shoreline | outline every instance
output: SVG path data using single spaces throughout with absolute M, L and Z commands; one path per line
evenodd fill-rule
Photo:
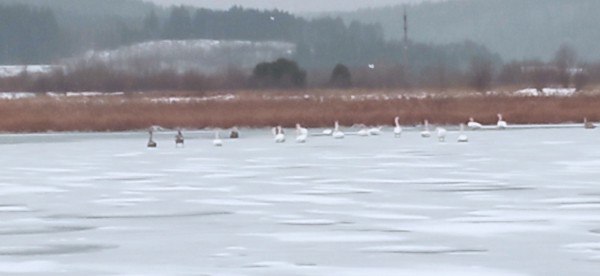
M 34 136 L 85 135 L 93 134 L 110 135 L 130 135 L 147 134 L 148 129 L 130 129 L 132 130 L 112 131 L 80 131 L 76 130 L 70 131 L 56 131 L 34 132 L 0 132 L 0 137 L 19 136 L 27 135 Z M 510 125 L 505 129 L 499 129 L 493 125 L 484 125 L 482 129 L 473 130 L 466 128 L 465 132 L 509 131 L 530 130 L 576 129 L 585 129 L 583 123 L 568 122 L 563 123 L 543 124 L 516 124 Z M 215 131 L 221 131 L 221 135 L 227 134 L 230 129 L 226 128 L 212 128 L 194 129 L 182 128 L 181 131 L 185 133 L 198 134 L 206 134 L 208 138 L 211 138 Z M 268 125 L 263 127 L 244 127 L 238 128 L 241 133 L 256 132 L 262 131 L 268 135 L 270 128 Z M 401 125 L 403 132 L 412 133 L 417 133 L 422 131 L 422 125 Z M 177 133 L 178 129 L 160 128 L 162 129 L 153 131 L 155 135 L 169 135 Z M 310 131 L 318 131 L 309 134 L 309 136 L 320 137 L 326 137 L 329 135 L 323 135 L 320 131 L 328 129 L 324 127 L 307 128 Z M 430 125 L 431 131 L 436 126 L 442 127 L 451 132 L 459 132 L 459 125 Z M 378 125 L 383 127 L 383 134 L 393 134 L 394 125 Z M 339 125 L 342 130 L 350 131 L 359 130 L 360 128 L 353 126 L 349 126 Z M 354 132 L 350 132 L 345 135 L 354 136 L 359 136 Z M 290 127 L 283 130 L 289 131 L 296 130 Z M 591 122 L 597 126 L 600 122 Z M 226 136 L 221 139 L 228 139 Z
M 342 126 L 348 127 L 357 124 L 364 124 L 368 126 L 391 126 L 395 116 L 399 116 L 402 126 L 418 126 L 426 119 L 433 125 L 454 126 L 467 122 L 470 117 L 485 125 L 496 125 L 496 113 L 502 113 L 510 125 L 522 125 L 583 124 L 584 117 L 594 123 L 600 121 L 600 95 L 580 95 L 565 97 L 553 96 L 529 97 L 497 95 L 486 95 L 451 97 L 425 97 L 419 98 L 407 97 L 402 94 L 387 94 L 372 92 L 363 97 L 350 97 L 346 94 L 312 94 L 308 91 L 287 93 L 281 92 L 269 93 L 265 92 L 230 94 L 196 95 L 165 94 L 101 95 L 57 98 L 53 97 L 41 97 L 5 100 L 0 100 L 0 134 L 22 133 L 113 132 L 142 131 L 155 125 L 167 129 L 226 129 L 236 126 L 240 128 L 268 128 L 278 125 L 289 128 L 299 123 L 308 128 L 331 128 L 337 119 Z M 188 100 L 194 96 L 203 98 L 199 100 Z

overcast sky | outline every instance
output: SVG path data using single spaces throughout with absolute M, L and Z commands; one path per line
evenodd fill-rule
M 226 9 L 234 5 L 240 5 L 246 7 L 251 7 L 263 9 L 271 9 L 276 8 L 293 12 L 308 12 L 331 11 L 346 11 L 369 7 L 419 2 L 427 0 L 145 0 L 165 5 L 179 4 L 183 4 L 211 8 L 222 9 Z

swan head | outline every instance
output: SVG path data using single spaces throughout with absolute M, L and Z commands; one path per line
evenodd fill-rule
M 300 129 L 301 127 L 301 126 L 298 122 L 296 125 L 296 129 Z
M 503 118 L 502 114 L 500 113 L 498 113 L 497 116 L 499 120 L 502 120 Z
M 472 117 L 470 117 L 469 120 L 469 122 L 474 122 L 474 118 Z

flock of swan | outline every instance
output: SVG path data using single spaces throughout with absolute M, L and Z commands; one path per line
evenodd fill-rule
M 343 139 L 346 135 L 365 136 L 378 136 L 383 134 L 382 127 L 374 127 L 370 128 L 364 125 L 356 125 L 360 128 L 357 132 L 345 133 L 340 129 L 339 121 L 335 121 L 333 129 L 326 129 L 317 134 L 309 134 L 308 129 L 303 127 L 299 124 L 296 124 L 296 143 L 306 143 L 309 136 L 329 136 L 335 139 Z M 502 114 L 498 114 L 498 120 L 495 126 L 485 126 L 480 123 L 476 122 L 474 118 L 470 118 L 466 126 L 470 130 L 476 130 L 483 129 L 484 127 L 502 130 L 508 128 L 508 124 L 503 118 Z M 282 126 L 277 126 L 271 129 L 275 143 L 286 143 L 286 138 L 285 132 Z M 435 134 L 439 142 L 446 142 L 447 130 L 442 127 L 435 127 Z M 422 138 L 430 138 L 433 134 L 430 129 L 428 120 L 424 120 L 423 128 L 420 134 Z M 465 132 L 465 124 L 460 124 L 460 131 L 456 142 L 463 143 L 467 143 L 469 139 Z M 395 138 L 400 138 L 403 131 L 402 127 L 399 122 L 399 117 L 394 118 L 395 125 L 393 132 Z M 184 147 L 184 137 L 180 129 L 175 137 L 175 147 Z M 147 147 L 152 148 L 156 148 L 158 144 L 153 138 L 153 131 L 149 129 L 149 138 Z M 223 146 L 223 141 L 220 137 L 219 131 L 216 131 L 213 141 L 213 145 L 217 147 Z M 229 138 L 236 139 L 240 137 L 238 128 L 233 128 L 230 133 Z M 587 121 L 587 118 L 584 118 L 584 128 L 593 129 L 597 127 L 592 123 Z

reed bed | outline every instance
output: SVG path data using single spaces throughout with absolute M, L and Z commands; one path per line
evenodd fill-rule
M 309 97 L 303 93 L 257 93 L 243 92 L 235 95 L 234 99 L 224 100 L 218 97 L 213 100 L 168 102 L 160 100 L 166 97 L 191 96 L 187 94 L 162 94 L 156 93 L 132 95 L 58 98 L 45 96 L 14 100 L 0 100 L 0 131 L 15 133 L 62 131 L 123 131 L 144 129 L 153 126 L 190 129 L 244 127 L 267 127 L 277 125 L 291 127 L 298 123 L 311 127 L 330 127 L 336 119 L 346 126 L 362 123 L 368 125 L 392 125 L 394 116 L 399 116 L 402 125 L 416 125 L 426 119 L 435 124 L 454 125 L 467 121 L 470 116 L 485 124 L 496 124 L 496 113 L 502 113 L 510 124 L 535 124 L 581 122 L 585 116 L 592 121 L 600 121 L 600 95 L 562 97 L 469 96 L 461 97 L 393 97 L 372 99 L 350 100 L 339 95 L 331 94 L 325 97 L 317 92 Z

